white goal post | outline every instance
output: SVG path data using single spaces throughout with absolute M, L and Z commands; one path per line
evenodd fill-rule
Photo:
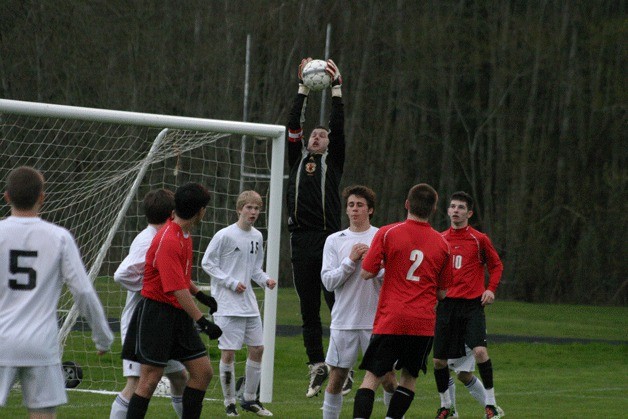
M 42 213 L 43 218 L 68 228 L 75 236 L 91 279 L 94 283 L 110 320 L 118 317 L 124 303 L 124 294 L 111 278 L 113 272 L 128 250 L 131 240 L 146 225 L 140 206 L 144 194 L 152 189 L 164 187 L 172 189 L 185 181 L 196 181 L 206 184 L 212 195 L 212 215 L 206 217 L 194 239 L 196 274 L 201 279 L 200 259 L 211 237 L 219 229 L 236 221 L 234 200 L 242 189 L 255 189 L 263 196 L 265 205 L 257 225 L 266 235 L 266 272 L 278 280 L 285 137 L 285 126 L 131 112 L 28 102 L 0 99 L 0 174 L 3 182 L 10 170 L 23 164 L 40 169 L 46 178 L 46 199 Z M 95 351 L 88 332 L 84 332 L 71 299 L 64 293 L 59 304 L 61 321 L 60 344 L 64 345 L 64 359 L 72 347 L 72 360 L 83 366 L 86 376 L 80 388 L 97 390 L 118 391 L 123 387 L 119 346 L 115 346 L 109 361 L 94 357 Z M 263 301 L 264 347 L 260 401 L 272 402 L 277 300 L 278 289 L 265 291 Z M 214 391 L 218 384 L 217 397 L 221 397 L 218 380 L 213 380 Z M 9 209 L 5 206 L 4 217 Z

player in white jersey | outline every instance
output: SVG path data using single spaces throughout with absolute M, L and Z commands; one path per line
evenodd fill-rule
M 121 315 L 120 325 L 122 342 L 124 342 L 131 319 L 136 307 L 142 298 L 141 292 L 143 281 L 146 253 L 155 235 L 171 216 L 175 206 L 174 193 L 166 188 L 148 192 L 144 198 L 143 203 L 144 213 L 149 225 L 135 237 L 130 247 L 129 252 L 114 274 L 114 280 L 127 290 L 126 303 Z M 140 375 L 140 363 L 123 359 L 123 374 L 127 379 L 125 388 L 118 394 L 111 406 L 110 419 L 121 419 L 126 418 L 129 401 L 137 387 Z M 182 397 L 188 377 L 185 367 L 180 361 L 170 360 L 164 370 L 164 375 L 170 380 L 171 401 L 177 416 L 182 417 Z M 202 299 L 200 291 L 195 297 Z M 204 297 L 213 300 L 208 296 Z
M 324 396 L 323 419 L 336 419 L 340 417 L 343 400 L 343 384 L 350 374 L 350 369 L 357 360 L 359 349 L 364 353 L 370 340 L 382 282 L 383 270 L 374 281 L 365 281 L 360 277 L 361 261 L 367 251 L 378 228 L 370 225 L 370 219 L 374 213 L 375 193 L 366 186 L 356 185 L 345 188 L 342 194 L 346 207 L 346 212 L 350 223 L 349 228 L 333 234 L 327 238 L 324 246 L 321 276 L 323 284 L 327 290 L 335 293 L 335 302 L 331 313 L 330 340 L 326 358 L 326 362 L 330 367 L 329 381 Z M 397 385 L 394 373 L 390 372 L 384 379 L 384 401 L 387 406 Z
M 108 352 L 114 339 L 102 306 L 82 262 L 79 250 L 70 232 L 63 228 L 42 220 L 38 215 L 44 201 L 44 179 L 41 173 L 30 167 L 23 166 L 13 170 L 8 177 L 4 198 L 11 207 L 11 216 L 0 222 L 0 406 L 5 406 L 10 389 L 17 378 L 21 383 L 23 402 L 32 418 L 56 418 L 56 406 L 67 403 L 58 334 L 57 307 L 63 285 L 67 285 L 81 314 L 89 323 L 98 355 Z
M 238 216 L 237 222 L 218 231 L 209 244 L 202 260 L 202 267 L 211 277 L 211 292 L 218 302 L 218 310 L 214 315 L 214 321 L 224 331 L 218 342 L 218 346 L 221 351 L 220 378 L 227 416 L 238 416 L 236 407 L 235 372 L 234 364 L 236 351 L 241 349 L 243 344 L 247 344 L 248 352 L 245 371 L 244 395 L 240 401 L 242 409 L 255 413 L 259 416 L 272 416 L 271 412 L 264 408 L 257 398 L 257 390 L 261 376 L 261 363 L 263 351 L 263 334 L 261 318 L 255 295 L 252 288 L 252 280 L 264 288 L 273 289 L 277 282 L 262 270 L 264 254 L 262 234 L 253 226 L 257 219 L 262 205 L 262 199 L 256 191 L 244 191 L 239 195 L 236 205 Z

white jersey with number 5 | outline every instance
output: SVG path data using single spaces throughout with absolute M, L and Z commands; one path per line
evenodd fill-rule
M 36 217 L 10 217 L 0 222 L 0 366 L 36 366 L 53 365 L 60 362 L 60 353 L 56 310 L 63 284 L 67 284 L 82 315 L 88 322 L 93 332 L 93 339 L 98 350 L 108 350 L 113 342 L 113 335 L 109 327 L 101 304 L 84 268 L 77 246 L 71 234 L 65 229 Z

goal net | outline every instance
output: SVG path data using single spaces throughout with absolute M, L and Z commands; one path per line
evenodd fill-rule
M 121 348 L 119 321 L 127 292 L 112 280 L 113 273 L 126 255 L 132 240 L 147 225 L 141 207 L 143 197 L 148 191 L 158 188 L 172 188 L 189 181 L 204 183 L 211 192 L 210 209 L 194 236 L 195 271 L 193 277 L 198 283 L 208 285 L 210 277 L 199 268 L 203 253 L 216 231 L 236 221 L 235 202 L 241 190 L 254 189 L 264 198 L 264 208 L 256 225 L 267 239 L 266 251 L 267 255 L 266 270 L 273 277 L 278 278 L 281 196 L 283 177 L 284 130 L 282 126 L 168 116 L 14 101 L 0 99 L 0 178 L 3 182 L 12 168 L 24 165 L 33 166 L 42 172 L 46 178 L 45 199 L 41 217 L 67 228 L 75 237 L 90 277 L 102 302 L 111 327 L 117 336 L 110 354 L 97 357 L 88 325 L 79 317 L 70 293 L 64 288 L 59 305 L 60 343 L 63 349 L 63 361 L 72 361 L 82 366 L 84 377 L 79 389 L 119 391 L 124 387 L 120 355 Z M 264 318 L 266 351 L 263 363 L 262 391 L 267 402 L 271 399 L 276 303 L 276 292 L 258 292 Z M 207 396 L 221 398 L 219 381 L 213 380 Z M 214 343 L 209 346 L 211 359 L 218 360 L 220 355 Z M 5 203 L 4 215 L 9 215 L 9 208 Z

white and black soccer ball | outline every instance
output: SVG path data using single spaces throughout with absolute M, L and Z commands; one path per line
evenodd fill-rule
M 302 71 L 303 84 L 313 91 L 321 91 L 330 86 L 332 81 L 330 75 L 325 70 L 327 64 L 325 60 L 315 59 L 306 64 L 303 68 Z
M 70 361 L 66 361 L 62 363 L 62 369 L 64 374 L 65 380 L 65 388 L 76 388 L 82 381 L 83 377 L 83 373 L 82 369 L 79 365 L 74 362 Z

